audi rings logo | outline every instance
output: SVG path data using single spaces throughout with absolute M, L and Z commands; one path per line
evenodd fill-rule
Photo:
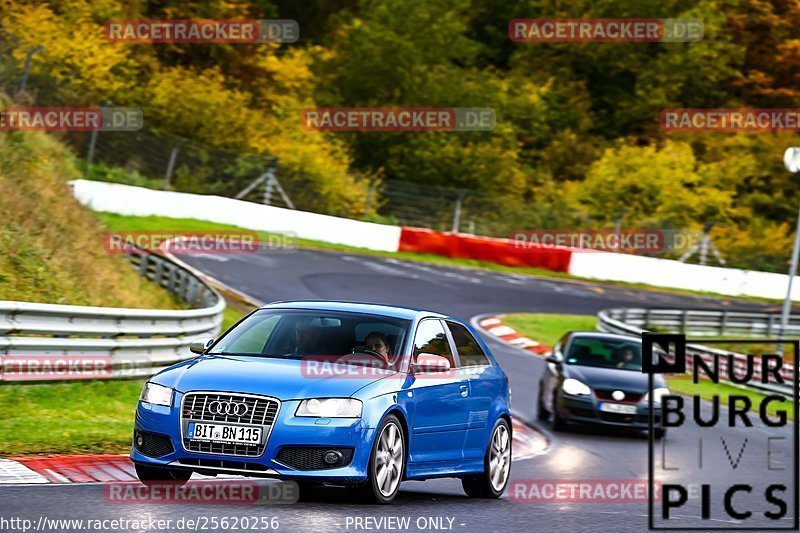
M 232 401 L 225 401 L 215 400 L 210 403 L 207 408 L 210 414 L 215 415 L 223 415 L 240 417 L 247 413 L 248 407 L 245 403 L 241 403 Z

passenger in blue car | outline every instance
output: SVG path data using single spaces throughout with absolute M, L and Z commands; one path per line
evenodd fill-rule
M 295 338 L 297 345 L 290 355 L 294 356 L 315 355 L 319 355 L 328 354 L 324 344 L 320 342 L 321 332 L 321 328 L 313 325 L 310 320 L 299 320 L 295 327 Z

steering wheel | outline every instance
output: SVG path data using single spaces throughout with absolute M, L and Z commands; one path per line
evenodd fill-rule
M 387 361 L 385 357 L 380 353 L 365 346 L 360 345 L 355 347 L 351 350 L 351 354 L 366 354 L 378 358 L 384 365 Z

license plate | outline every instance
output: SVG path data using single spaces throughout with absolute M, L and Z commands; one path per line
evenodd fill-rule
M 637 414 L 637 407 L 634 405 L 611 403 L 602 403 L 600 406 L 600 410 L 606 412 L 620 414 Z
M 209 441 L 250 445 L 257 445 L 261 442 L 262 428 L 258 427 L 239 426 L 219 424 L 205 424 L 190 422 L 188 429 L 187 439 L 201 441 Z

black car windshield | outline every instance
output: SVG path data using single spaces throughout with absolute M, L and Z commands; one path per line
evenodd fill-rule
M 209 355 L 235 355 L 301 359 L 317 358 L 336 362 L 388 367 L 399 365 L 411 321 L 383 316 L 336 311 L 278 310 L 264 309 L 255 312 L 222 337 L 212 348 Z
M 595 337 L 580 337 L 574 339 L 570 344 L 565 360 L 568 365 L 586 366 L 613 369 L 642 371 L 642 362 L 641 343 L 634 340 L 630 341 Z

